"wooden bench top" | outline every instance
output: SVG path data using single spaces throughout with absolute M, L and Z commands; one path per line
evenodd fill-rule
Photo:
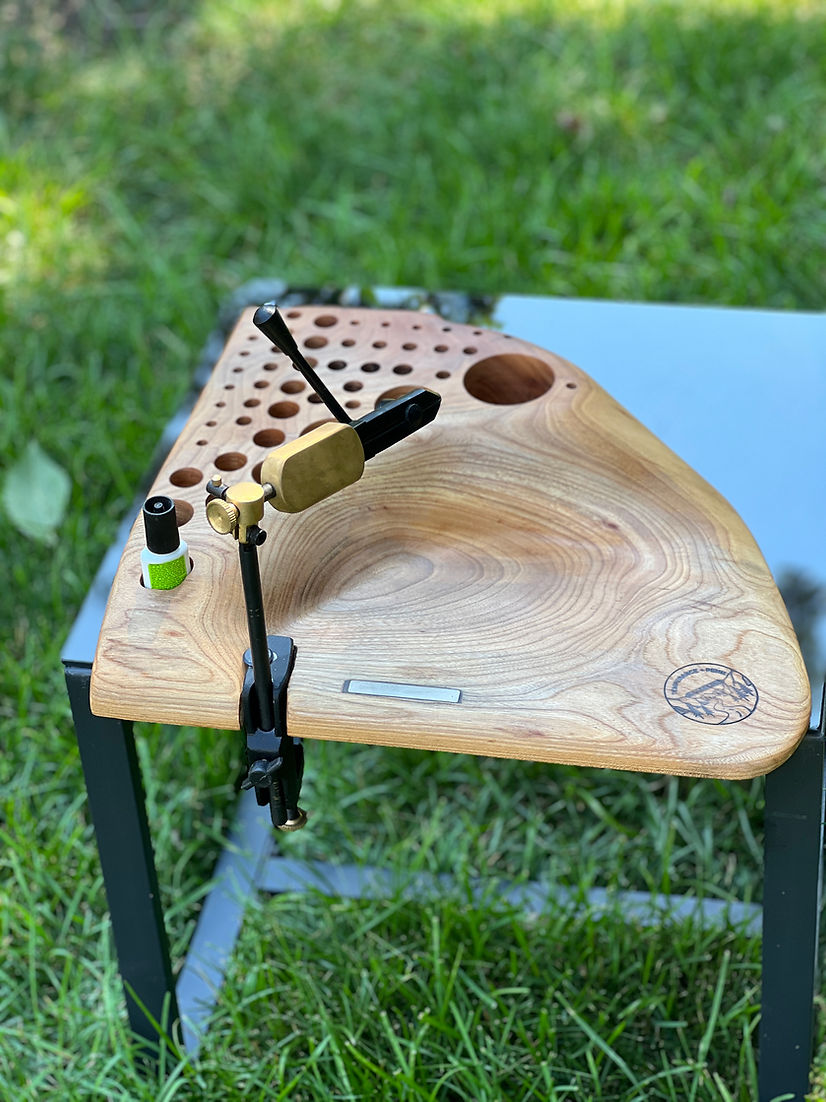
M 291 735 L 674 774 L 747 777 L 770 771 L 788 757 L 808 727 L 810 692 L 797 641 L 768 568 L 744 523 L 721 496 L 579 369 L 543 349 L 513 338 L 421 313 L 308 306 L 285 312 L 293 333 L 334 394 L 359 417 L 383 397 L 423 384 L 443 394 L 436 422 L 368 462 L 363 480 L 301 514 L 285 515 L 268 508 L 263 524 L 270 536 L 259 552 L 270 634 L 293 636 L 299 652 L 288 690 L 288 728 Z M 252 325 L 252 310 L 245 312 L 150 492 L 174 497 L 194 568 L 184 584 L 169 592 L 140 586 L 141 518 L 130 535 L 112 590 L 93 667 L 91 703 L 94 713 L 120 718 L 238 729 L 246 627 L 236 544 L 207 526 L 204 509 L 206 481 L 218 470 L 226 482 L 255 478 L 268 451 L 329 416 L 294 369 Z M 360 681 L 460 691 L 459 703 L 367 695 L 343 689 Z

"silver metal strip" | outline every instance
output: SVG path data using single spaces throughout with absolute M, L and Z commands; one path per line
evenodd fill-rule
M 461 702 L 461 691 L 457 689 L 410 684 L 351 679 L 346 681 L 343 686 L 343 692 L 373 696 L 455 704 Z

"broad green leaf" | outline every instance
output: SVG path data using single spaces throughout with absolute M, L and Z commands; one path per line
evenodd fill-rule
M 13 524 L 25 535 L 41 543 L 53 544 L 56 540 L 56 532 L 65 514 L 71 491 L 71 481 L 68 475 L 40 446 L 36 441 L 30 441 L 19 459 L 4 473 L 1 499 L 3 509 Z

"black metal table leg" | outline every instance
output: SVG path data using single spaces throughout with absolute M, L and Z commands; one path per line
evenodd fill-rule
M 789 760 L 767 776 L 765 819 L 765 872 L 762 951 L 762 1006 L 759 1059 L 759 1101 L 766 1102 L 781 1096 L 802 1102 L 808 1090 L 813 1038 L 813 1003 L 816 983 L 822 868 L 824 801 L 824 724 L 821 718 L 820 731 L 810 731 Z
M 66 679 L 100 858 L 118 960 L 126 994 L 128 1020 L 134 1033 L 156 1046 L 159 1039 L 158 1026 L 165 1025 L 168 1032 L 179 1017 L 144 799 L 144 794 L 131 723 L 97 717 L 91 713 L 89 704 L 90 664 L 66 664 Z

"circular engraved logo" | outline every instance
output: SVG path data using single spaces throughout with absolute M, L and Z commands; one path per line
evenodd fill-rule
M 730 724 L 741 721 L 751 715 L 756 708 L 759 698 L 757 689 L 753 682 L 743 674 L 727 666 L 709 663 L 684 666 L 673 672 L 665 682 L 664 692 L 667 702 L 677 713 L 693 721 L 714 725 Z

